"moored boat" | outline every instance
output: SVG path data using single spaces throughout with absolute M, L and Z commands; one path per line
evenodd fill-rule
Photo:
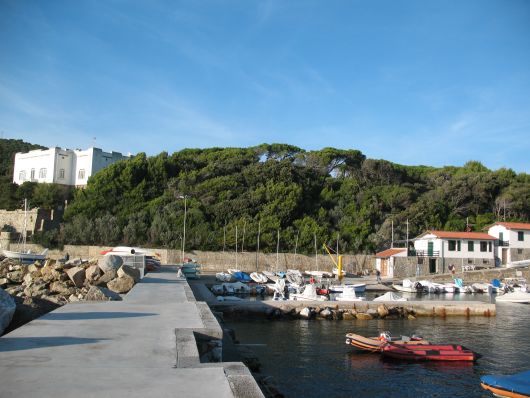
M 419 293 L 424 291 L 424 286 L 420 284 L 422 283 L 416 282 L 412 282 L 412 281 L 408 279 L 404 279 L 401 285 L 397 284 L 393 284 L 392 287 L 396 290 L 401 292 L 412 293 Z
M 385 301 L 400 302 L 407 301 L 407 298 L 405 298 L 393 292 L 386 292 L 386 293 L 380 296 L 373 299 L 373 301 Z
M 513 292 L 506 293 L 503 295 L 496 297 L 495 301 L 498 303 L 530 303 L 530 294 L 526 291 L 521 290 L 517 290 Z
M 250 274 L 250 278 L 257 283 L 266 283 L 268 280 L 267 276 L 264 275 L 258 272 L 253 272 Z
M 511 398 L 526 398 L 530 397 L 530 370 L 515 374 L 503 376 L 501 375 L 486 375 L 481 378 L 481 384 L 482 388 L 491 391 L 495 396 Z
M 334 285 L 330 285 L 329 288 L 330 292 L 340 293 L 349 288 L 354 288 L 355 292 L 357 293 L 361 293 L 365 291 L 366 289 L 366 284 L 364 283 L 361 283 L 357 284 L 352 284 Z
M 22 262 L 20 263 L 28 264 L 32 263 L 36 261 L 41 261 L 45 260 L 48 250 L 47 248 L 40 253 L 35 253 L 28 251 L 15 251 L 3 250 L 3 255 L 7 258 L 14 260 Z
M 301 293 L 296 293 L 290 294 L 289 298 L 294 300 L 303 301 L 324 301 L 328 300 L 326 296 L 322 295 L 318 295 L 316 291 L 316 287 L 312 284 L 309 284 L 302 287 L 302 289 L 303 289 Z
M 362 301 L 366 299 L 363 297 L 359 297 L 356 295 L 355 288 L 353 287 L 349 287 L 344 289 L 342 293 L 335 297 L 335 300 L 340 301 Z
M 383 356 L 396 359 L 415 361 L 474 361 L 478 358 L 478 354 L 460 345 L 452 344 L 437 344 L 415 345 L 410 345 L 391 343 L 387 343 L 381 350 Z
M 429 344 L 429 341 L 422 339 L 424 338 L 413 336 L 412 337 L 404 336 L 394 337 L 390 336 L 389 332 L 383 332 L 377 337 L 367 337 L 352 333 L 346 334 L 346 339 L 345 343 L 362 350 L 373 352 L 379 352 L 383 346 L 387 344 L 390 341 L 397 343 L 410 345 L 408 344 Z

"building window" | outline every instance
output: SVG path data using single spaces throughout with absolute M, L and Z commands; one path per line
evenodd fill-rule
M 467 260 L 468 264 L 473 264 L 473 260 L 471 259 L 469 259 Z
M 483 259 L 483 264 L 489 264 L 489 260 L 485 259 Z
M 480 241 L 480 251 L 483 252 L 487 252 L 488 244 L 488 242 L 484 241 Z
M 59 172 L 59 179 L 64 179 L 65 177 L 65 169 L 60 169 Z
M 80 179 L 84 179 L 85 177 L 85 171 L 84 169 L 80 169 L 78 173 L 78 178 Z
M 524 232 L 522 231 L 518 231 L 518 241 L 524 241 Z
M 46 178 L 47 170 L 46 168 L 41 168 L 39 171 L 39 178 Z
M 417 263 L 420 265 L 424 264 L 423 263 L 423 258 L 418 258 L 417 261 L 418 259 Z
M 35 169 L 31 169 L 30 175 L 30 179 L 32 182 L 35 178 Z
M 461 242 L 459 239 L 457 242 L 457 251 L 461 251 Z
M 492 252 L 492 243 L 490 240 L 488 243 L 488 252 Z
M 517 254 L 522 254 L 523 253 L 523 249 L 519 249 L 521 248 L 517 249 Z
M 449 240 L 448 243 L 448 250 L 451 251 L 455 251 L 456 249 L 456 241 L 454 240 Z
M 468 241 L 468 251 L 470 252 L 474 252 L 474 241 Z
M 20 181 L 24 181 L 26 178 L 26 172 L 24 171 L 20 171 L 19 174 L 19 179 Z

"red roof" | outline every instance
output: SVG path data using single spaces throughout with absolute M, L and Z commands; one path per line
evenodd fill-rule
M 403 248 L 392 248 L 376 253 L 376 257 L 380 257 L 384 258 L 393 256 L 394 255 L 405 251 L 407 249 Z
M 497 222 L 492 225 L 500 225 L 506 227 L 507 229 L 526 230 L 530 230 L 530 223 L 510 222 Z
M 457 239 L 463 239 L 484 240 L 496 240 L 498 239 L 486 233 L 472 232 L 445 231 L 428 231 L 421 236 L 423 236 L 430 233 L 440 238 Z

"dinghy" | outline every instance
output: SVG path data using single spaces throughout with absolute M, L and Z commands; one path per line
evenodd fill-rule
M 354 288 L 355 292 L 358 293 L 363 293 L 366 289 L 366 284 L 362 283 L 358 283 L 360 284 L 352 284 L 334 285 L 330 285 L 328 289 L 332 292 L 338 293 L 342 292 L 347 288 Z
M 300 301 L 326 301 L 328 300 L 326 296 L 318 295 L 317 296 L 316 287 L 312 284 L 308 284 L 303 287 L 301 293 L 295 293 L 290 295 L 290 299 Z
M 422 283 L 417 282 L 413 282 L 409 279 L 404 279 L 401 285 L 392 284 L 394 285 L 391 286 L 396 290 L 401 292 L 414 293 L 418 293 L 424 291 L 424 286 L 420 284 Z
M 218 272 L 220 273 L 216 273 L 216 279 L 222 282 L 234 282 L 235 280 L 235 278 L 231 275 L 233 274 L 222 272 Z
M 452 344 L 448 344 L 438 345 L 434 344 L 418 345 L 410 345 L 391 343 L 389 343 L 381 349 L 383 356 L 395 359 L 418 361 L 474 361 L 478 359 L 478 355 L 472 351 L 460 345 Z
M 273 282 L 276 282 L 279 278 L 274 272 L 268 271 L 262 271 L 262 272 L 268 279 L 269 280 Z
M 356 296 L 355 289 L 354 287 L 348 287 L 343 290 L 343 292 L 336 297 L 335 296 L 335 300 L 340 301 L 361 301 L 365 300 L 365 298 Z
M 412 337 L 404 336 L 395 337 L 391 336 L 389 332 L 383 332 L 377 337 L 365 337 L 357 334 L 351 333 L 346 334 L 346 339 L 345 343 L 362 350 L 373 352 L 379 352 L 383 346 L 390 342 L 402 344 L 429 344 L 429 341 L 425 340 L 421 337 L 413 335 Z
M 266 283 L 268 279 L 266 276 L 258 272 L 253 272 L 250 274 L 250 278 L 257 283 Z

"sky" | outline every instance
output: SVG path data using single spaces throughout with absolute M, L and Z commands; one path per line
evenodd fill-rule
M 110 151 L 155 155 L 163 151 L 171 153 L 185 148 L 246 147 L 267 143 L 288 143 L 309 151 L 329 147 L 361 150 L 368 158 L 383 159 L 406 165 L 459 166 L 476 159 L 491 169 L 506 167 L 519 172 L 530 172 L 530 0 L 364 0 L 198 1 L 0 0 L 0 137 L 21 139 L 35 144 L 84 149 L 94 146 Z

